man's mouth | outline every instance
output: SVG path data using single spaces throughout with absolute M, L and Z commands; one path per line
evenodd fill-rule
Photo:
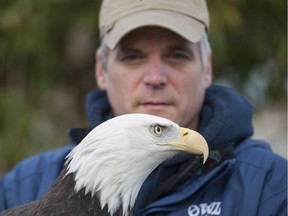
M 145 103 L 141 103 L 140 106 L 147 108 L 145 109 L 154 110 L 159 110 L 169 107 L 167 106 L 171 106 L 171 104 L 163 102 L 143 102 Z

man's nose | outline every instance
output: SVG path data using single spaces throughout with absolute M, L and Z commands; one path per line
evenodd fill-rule
M 167 75 L 165 70 L 165 66 L 161 59 L 152 59 L 147 63 L 147 67 L 145 69 L 144 81 L 146 85 L 150 86 L 154 88 L 160 88 L 166 85 L 167 81 Z

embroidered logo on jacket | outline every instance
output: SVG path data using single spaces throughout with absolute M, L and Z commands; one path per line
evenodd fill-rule
M 221 213 L 221 202 L 213 202 L 209 204 L 207 203 L 202 203 L 197 205 L 193 205 L 189 206 L 188 211 L 188 215 L 191 216 L 205 216 L 220 215 Z

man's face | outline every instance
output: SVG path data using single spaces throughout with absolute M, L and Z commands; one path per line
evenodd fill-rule
M 206 88 L 211 84 L 212 75 L 210 61 L 204 72 L 201 61 L 200 48 L 199 44 L 193 44 L 184 39 L 171 31 L 157 27 L 146 27 L 135 30 L 124 37 L 114 50 L 109 51 L 107 58 L 107 66 L 105 71 L 98 58 L 96 72 L 99 89 L 106 90 L 115 116 L 130 113 L 143 113 L 155 115 L 167 118 L 177 123 L 181 126 L 196 129 L 198 122 L 199 114 L 203 101 Z

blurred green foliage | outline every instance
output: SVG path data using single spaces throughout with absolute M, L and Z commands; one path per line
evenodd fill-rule
M 99 0 L 0 0 L 0 173 L 10 169 L 17 161 L 29 155 L 68 143 L 65 132 L 68 127 L 87 126 L 84 111 L 84 101 L 85 93 L 96 86 L 94 78 L 94 68 L 95 50 L 99 43 L 97 24 L 98 24 L 98 9 L 100 4 Z M 237 89 L 248 97 L 254 105 L 261 106 L 266 103 L 285 103 L 287 91 L 287 1 L 283 0 L 274 1 L 270 0 L 231 0 L 227 1 L 207 0 L 210 11 L 210 20 L 211 24 L 209 35 L 212 48 L 215 78 L 215 82 L 231 86 Z

